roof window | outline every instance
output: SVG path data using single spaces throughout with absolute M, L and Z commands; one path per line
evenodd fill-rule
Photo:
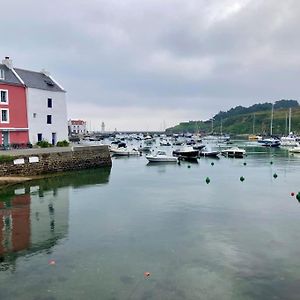
M 54 83 L 52 81 L 48 80 L 44 80 L 46 84 L 50 86 L 54 86 Z
M 0 69 L 0 80 L 4 80 L 5 78 L 5 73 L 3 69 Z

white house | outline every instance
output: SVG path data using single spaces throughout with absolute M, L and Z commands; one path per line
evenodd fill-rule
M 68 123 L 69 129 L 71 134 L 85 134 L 89 131 L 87 131 L 86 121 L 80 120 L 69 120 Z
M 68 140 L 68 127 L 66 103 L 66 92 L 63 87 L 58 84 L 50 75 L 47 71 L 36 72 L 15 68 L 14 69 L 26 87 L 27 111 L 29 134 L 29 140 L 33 145 L 39 141 L 45 140 L 54 145 L 59 141 Z

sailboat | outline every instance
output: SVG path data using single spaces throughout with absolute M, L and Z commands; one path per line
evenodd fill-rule
M 252 128 L 253 126 L 252 131 L 253 131 L 252 134 L 249 135 L 248 138 L 249 141 L 254 141 L 262 139 L 262 137 L 255 134 L 255 112 L 253 115 L 253 123 Z
M 289 134 L 287 136 L 281 137 L 280 141 L 282 146 L 293 146 L 291 147 L 297 146 L 299 141 L 300 141 L 300 137 L 295 136 L 291 130 L 291 107 L 289 110 L 289 116 L 288 120 L 289 120 L 288 130 Z
M 263 145 L 261 146 L 270 147 L 279 147 L 280 145 L 281 144 L 279 139 L 273 137 L 273 126 L 274 108 L 274 104 L 272 104 L 271 116 L 270 129 L 270 136 L 269 138 L 265 138 L 261 140 L 259 140 L 257 141 Z

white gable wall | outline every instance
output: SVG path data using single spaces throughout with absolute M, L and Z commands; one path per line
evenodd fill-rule
M 32 88 L 27 88 L 27 99 L 28 119 L 29 135 L 29 139 L 32 144 L 36 144 L 38 141 L 38 134 L 41 133 L 42 135 L 42 139 L 48 141 L 50 144 L 52 141 L 52 133 L 56 133 L 56 141 L 68 140 L 68 125 L 66 105 L 66 92 L 55 92 L 44 90 Z M 52 124 L 47 124 L 47 115 L 52 115 Z M 48 98 L 52 98 L 52 108 L 48 108 Z

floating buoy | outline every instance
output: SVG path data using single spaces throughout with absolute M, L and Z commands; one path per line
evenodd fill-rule
M 214 162 L 211 162 L 211 166 L 214 166 Z
M 245 166 L 248 164 L 245 162 L 242 164 Z
M 151 273 L 149 272 L 144 272 L 144 278 L 150 277 Z
M 274 180 L 275 179 L 279 176 L 275 173 L 273 175 Z
M 246 179 L 242 176 L 240 178 L 241 183 L 242 182 Z
M 291 196 L 294 197 L 295 195 L 295 193 L 293 192 L 291 192 Z
M 300 192 L 298 192 L 297 196 L 296 194 L 296 198 L 300 203 Z
M 271 166 L 273 163 L 273 161 L 270 161 Z
M 51 265 L 56 265 L 56 261 L 54 260 L 50 260 L 48 264 Z
M 210 178 L 208 177 L 206 177 L 206 180 L 205 180 L 208 185 L 210 182 Z
M 186 167 L 191 168 L 191 166 L 189 165 Z

